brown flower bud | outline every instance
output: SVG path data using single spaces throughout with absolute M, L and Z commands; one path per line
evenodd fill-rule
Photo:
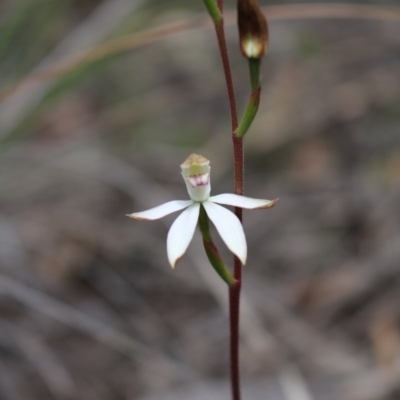
M 268 27 L 266 19 L 261 9 L 256 0 L 238 0 L 238 17 L 239 37 L 242 54 L 247 58 L 261 58 L 268 51 Z

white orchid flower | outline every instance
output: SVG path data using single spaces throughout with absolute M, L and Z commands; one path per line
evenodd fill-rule
M 234 194 L 222 194 L 214 196 L 210 196 L 211 187 L 210 182 L 210 161 L 198 154 L 192 154 L 181 165 L 182 174 L 191 200 L 174 200 L 143 212 L 133 213 L 126 216 L 136 220 L 156 220 L 177 211 L 185 209 L 174 222 L 169 231 L 167 239 L 167 254 L 170 265 L 173 269 L 186 251 L 194 233 L 199 217 L 200 207 L 203 206 L 209 218 L 213 223 L 221 237 L 231 252 L 237 256 L 244 266 L 247 256 L 247 246 L 244 231 L 241 223 L 234 213 L 219 205 L 220 204 L 248 209 L 258 209 L 269 208 L 275 205 L 277 200 L 268 200 L 256 199 Z

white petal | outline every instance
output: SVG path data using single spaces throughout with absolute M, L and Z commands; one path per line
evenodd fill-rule
M 198 220 L 200 207 L 200 203 L 194 203 L 185 210 L 182 213 L 173 223 L 169 231 L 167 239 L 167 253 L 169 262 L 172 268 L 175 268 L 177 263 L 186 251 L 189 244 L 192 239 Z
M 219 194 L 221 195 L 211 196 L 208 200 L 216 203 L 238 207 L 248 209 L 260 209 L 273 207 L 277 203 L 278 199 L 270 200 L 256 199 L 239 195 L 233 194 Z
M 175 200 L 163 204 L 151 209 L 141 212 L 126 215 L 129 217 L 136 220 L 154 220 L 159 219 L 174 212 L 181 210 L 187 207 L 194 202 L 191 200 Z
M 242 225 L 234 213 L 210 201 L 208 201 L 203 203 L 203 204 L 208 216 L 215 226 L 221 237 L 231 252 L 235 254 L 241 261 L 243 265 L 246 263 L 247 253 L 247 246 L 245 236 Z

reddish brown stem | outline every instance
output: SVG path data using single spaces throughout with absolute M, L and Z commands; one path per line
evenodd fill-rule
M 226 83 L 229 101 L 231 117 L 232 131 L 232 136 L 238 125 L 238 120 L 237 113 L 235 96 L 231 71 L 224 29 L 224 24 L 223 19 L 215 26 L 221 56 Z
M 241 270 L 242 266 L 240 261 L 235 256 L 234 263 L 234 276 L 236 283 L 229 288 L 229 301 L 230 323 L 230 364 L 231 380 L 232 400 L 241 400 L 240 383 L 239 354 L 239 342 L 240 302 L 241 284 L 242 276 Z
M 224 29 L 224 24 L 223 19 L 215 26 L 225 76 L 230 108 L 232 131 L 232 136 L 234 155 L 234 189 L 236 194 L 244 195 L 244 160 L 243 141 L 234 134 L 238 126 L 238 121 L 235 96 L 231 70 Z M 240 387 L 239 350 L 239 343 L 240 299 L 242 276 L 242 266 L 239 259 L 235 256 L 234 263 L 234 276 L 236 283 L 229 288 L 230 332 L 230 361 L 232 400 L 241 400 Z M 242 209 L 235 207 L 235 214 L 242 222 Z M 222 15 L 223 13 L 223 0 L 216 0 Z

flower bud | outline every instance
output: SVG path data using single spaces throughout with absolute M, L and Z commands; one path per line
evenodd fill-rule
M 268 27 L 266 19 L 256 0 L 238 0 L 238 22 L 240 46 L 242 54 L 247 58 L 254 59 L 252 58 L 259 59 L 266 54 L 268 47 Z
M 202 156 L 195 154 L 191 154 L 181 165 L 182 176 L 183 176 L 190 198 L 194 201 L 202 202 L 207 200 L 209 198 L 211 189 L 210 180 L 210 161 Z

